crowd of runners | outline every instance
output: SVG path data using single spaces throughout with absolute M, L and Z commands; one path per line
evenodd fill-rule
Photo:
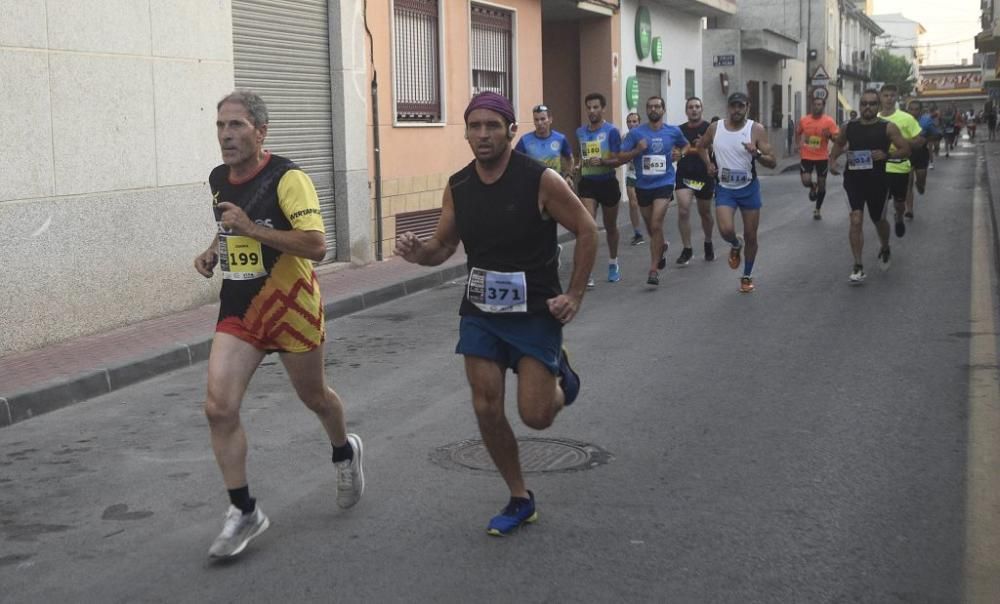
M 517 375 L 517 410 L 525 426 L 545 430 L 577 397 L 582 386 L 563 345 L 563 328 L 577 316 L 586 290 L 596 286 L 593 269 L 599 243 L 596 219 L 600 207 L 609 259 L 607 282 L 620 282 L 618 205 L 623 197 L 617 171 L 627 165 L 625 189 L 632 229 L 631 245 L 649 245 L 646 285 L 657 288 L 668 261 L 664 225 L 669 206 L 676 200 L 681 249 L 673 263 L 685 267 L 695 255 L 690 216 L 697 210 L 706 262 L 715 260 L 714 233 L 725 243 L 729 267 L 740 272 L 738 292 L 754 292 L 753 272 L 762 199 L 757 164 L 774 169 L 778 163 L 762 125 L 748 118 L 751 99 L 739 91 L 728 96 L 726 116 L 705 121 L 700 98 L 686 99 L 684 124 L 665 124 L 666 102 L 657 95 L 645 100 L 645 122 L 637 112 L 627 115 L 625 136 L 604 117 L 606 97 L 594 92 L 583 98 L 588 122 L 576 130 L 577 154 L 562 133 L 552 131 L 552 113 L 544 103 L 532 108 L 534 129 L 517 139 L 516 113 L 508 98 L 488 92 L 473 96 L 464 113 L 465 136 L 474 160 L 449 178 L 435 235 L 425 241 L 408 232 L 397 240 L 395 253 L 408 262 L 438 266 L 464 246 L 469 276 L 461 298 L 458 354 L 462 354 L 473 408 L 484 444 L 511 494 L 507 505 L 487 522 L 487 533 L 501 537 L 537 519 L 534 493 L 527 488 L 520 466 L 517 441 L 505 412 L 505 376 L 508 368 Z M 212 557 L 234 557 L 270 524 L 251 492 L 246 469 L 247 439 L 239 410 L 251 378 L 266 354 L 278 352 L 296 394 L 317 417 L 330 440 L 337 506 L 349 509 L 361 499 L 365 483 L 361 437 L 347 432 L 344 403 L 323 377 L 325 325 L 318 281 L 310 261 L 324 258 L 326 250 L 318 198 L 311 180 L 294 162 L 263 150 L 269 124 L 266 103 L 254 92 L 239 89 L 218 102 L 216 127 L 223 161 L 209 176 L 218 235 L 194 261 L 195 270 L 209 278 L 218 266 L 223 276 L 219 317 L 209 359 L 205 408 L 213 451 L 230 501 L 221 532 L 208 550 Z M 896 87 L 889 85 L 862 94 L 859 115 L 840 126 L 825 114 L 825 101 L 816 99 L 795 130 L 801 154 L 801 182 L 814 206 L 813 218 L 820 220 L 830 174 L 839 174 L 838 158 L 846 154 L 843 183 L 850 206 L 851 284 L 865 281 L 862 250 L 864 211 L 875 225 L 879 240 L 878 265 L 887 270 L 891 257 L 888 206 L 892 202 L 895 235 L 902 238 L 914 213 L 914 190 L 922 195 L 937 141 L 944 138 L 948 155 L 952 122 L 915 101 L 898 110 Z M 568 285 L 561 284 L 558 224 L 576 237 Z M 740 213 L 742 233 L 736 233 L 736 213 Z

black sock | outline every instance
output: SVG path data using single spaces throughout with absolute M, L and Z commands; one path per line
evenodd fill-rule
M 821 188 L 817 193 L 816 202 L 816 210 L 820 209 L 822 205 L 825 198 L 826 190 Z
M 354 459 L 354 453 L 349 440 L 342 446 L 338 447 L 336 446 L 332 446 L 332 462 L 349 461 Z
M 228 492 L 231 503 L 245 514 L 251 514 L 255 509 L 255 499 L 250 497 L 248 485 L 235 489 L 229 489 Z

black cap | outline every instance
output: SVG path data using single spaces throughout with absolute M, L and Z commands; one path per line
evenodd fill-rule
M 744 104 L 749 104 L 749 97 L 745 93 L 741 92 L 735 92 L 730 94 L 727 101 L 727 104 L 732 104 L 736 102 L 740 102 Z

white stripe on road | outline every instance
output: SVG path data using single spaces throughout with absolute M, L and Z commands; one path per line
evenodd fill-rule
M 985 163 L 977 162 L 977 185 L 973 197 L 973 223 L 971 279 L 969 396 L 965 551 L 963 565 L 964 601 L 970 604 L 994 604 L 1000 600 L 1000 373 L 997 356 L 996 311 L 994 273 L 992 264 L 993 238 L 989 218 L 988 191 L 978 184 L 985 180 Z

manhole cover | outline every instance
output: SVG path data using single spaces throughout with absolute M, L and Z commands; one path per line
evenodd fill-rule
M 524 473 L 563 472 L 585 470 L 607 463 L 612 457 L 608 452 L 592 444 L 564 439 L 536 438 L 518 438 L 519 452 L 522 469 Z M 431 455 L 432 461 L 448 469 L 469 469 L 478 471 L 497 472 L 484 443 L 480 440 L 465 440 L 438 448 Z

